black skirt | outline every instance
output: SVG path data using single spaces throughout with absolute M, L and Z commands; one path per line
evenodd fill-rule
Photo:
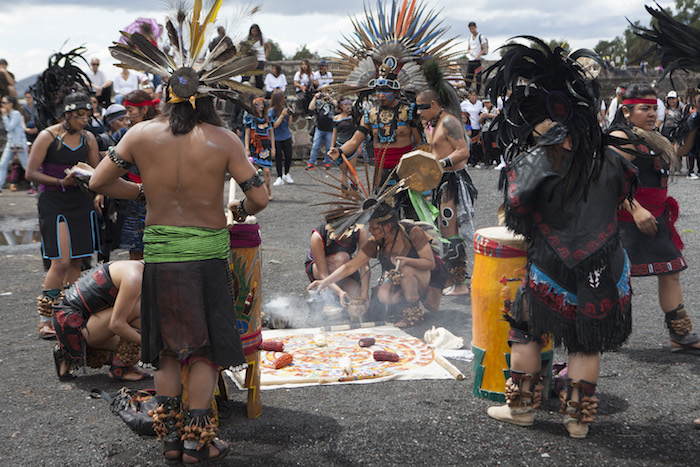
M 198 351 L 219 366 L 236 370 L 245 368 L 246 361 L 238 332 L 228 265 L 226 260 L 211 259 L 199 261 L 164 263 L 147 263 L 144 270 L 141 317 L 142 337 L 142 361 L 159 367 L 159 355 L 162 350 L 172 351 L 181 361 Z
M 657 233 L 652 236 L 641 232 L 634 222 L 618 222 L 623 245 L 631 261 L 631 276 L 647 276 L 677 273 L 687 268 L 687 263 L 680 252 L 673 243 L 671 239 L 671 234 L 666 221 L 665 211 L 657 220 Z
M 45 191 L 40 194 L 38 201 L 38 208 L 40 229 L 42 240 L 42 248 L 44 259 L 55 259 L 60 258 L 67 253 L 72 258 L 87 257 L 100 250 L 99 229 L 96 212 L 94 211 L 93 200 L 91 195 L 78 189 L 70 189 L 65 192 L 59 191 Z M 66 222 L 70 239 L 70 252 L 61 252 L 58 240 L 58 232 L 59 222 Z

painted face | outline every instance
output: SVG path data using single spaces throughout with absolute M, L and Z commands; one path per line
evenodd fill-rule
M 126 106 L 126 114 L 129 121 L 132 126 L 143 121 L 147 109 L 144 107 Z
M 436 113 L 432 107 L 432 101 L 430 101 L 421 95 L 418 95 L 416 99 L 416 108 L 418 113 L 423 120 L 429 120 L 433 119 L 436 115 Z
M 81 129 L 85 127 L 90 117 L 90 111 L 85 109 L 81 109 L 70 113 L 67 120 L 70 127 L 74 129 Z
M 395 91 L 376 91 L 376 95 L 377 99 L 382 107 L 386 107 L 391 105 L 395 100 Z
M 658 108 L 657 104 L 637 104 L 630 108 L 624 107 L 623 110 L 623 115 L 636 127 L 649 131 L 654 129 L 657 118 L 657 110 Z M 651 95 L 641 97 L 644 99 L 656 99 L 656 96 Z

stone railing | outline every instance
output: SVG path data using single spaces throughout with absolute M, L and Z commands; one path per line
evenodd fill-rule
M 287 78 L 288 85 L 286 91 L 287 102 L 295 111 L 290 129 L 292 133 L 294 160 L 308 160 L 312 141 L 310 133 L 315 124 L 315 119 L 306 117 L 297 98 L 293 81 L 293 76 L 299 68 L 301 61 L 297 60 L 267 62 L 264 74 L 269 73 L 271 64 L 279 64 L 282 68 L 282 72 Z M 664 98 L 667 92 L 672 88 L 670 80 L 666 78 L 657 84 L 660 73 L 657 69 L 651 69 L 642 74 L 640 67 L 629 67 L 624 70 L 620 68 L 602 70 L 598 78 L 601 88 L 601 96 L 607 103 L 613 96 L 618 85 L 640 82 L 656 86 L 659 97 Z M 700 86 L 700 73 L 691 73 L 679 72 L 674 77 L 675 87 L 681 97 L 688 86 Z M 463 77 L 466 72 L 468 62 L 466 58 L 455 60 Z M 222 114 L 226 117 L 230 114 L 230 104 L 225 104 L 221 109 Z M 487 69 L 496 60 L 483 60 L 483 68 Z M 318 70 L 318 60 L 310 60 L 312 70 Z M 334 67 L 332 58 L 328 58 L 331 73 Z M 485 86 L 481 86 L 483 95 Z M 326 151 L 327 147 L 321 150 Z

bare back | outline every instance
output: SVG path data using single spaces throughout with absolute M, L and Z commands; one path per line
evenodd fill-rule
M 238 182 L 247 180 L 255 174 L 255 170 L 246 157 L 240 139 L 229 130 L 206 123 L 197 124 L 190 133 L 175 136 L 170 130 L 167 118 L 160 117 L 137 125 L 130 129 L 117 146 L 118 153 L 125 160 L 134 162 L 139 168 L 148 204 L 146 225 L 194 226 L 220 229 L 226 226 L 223 195 L 226 171 Z

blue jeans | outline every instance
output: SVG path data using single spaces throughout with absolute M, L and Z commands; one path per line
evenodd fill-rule
M 0 159 L 0 191 L 5 183 L 9 165 L 14 155 L 17 154 L 19 161 L 22 166 L 26 171 L 28 159 L 26 144 L 20 145 L 20 149 L 16 150 L 11 149 L 11 145 L 8 141 Z
M 314 135 L 311 152 L 310 156 L 309 163 L 316 166 L 318 152 L 320 149 L 322 142 L 326 149 L 326 151 L 330 150 L 331 146 L 332 136 L 332 131 L 323 131 L 316 128 Z M 330 164 L 331 160 L 327 153 L 324 156 L 324 163 Z

